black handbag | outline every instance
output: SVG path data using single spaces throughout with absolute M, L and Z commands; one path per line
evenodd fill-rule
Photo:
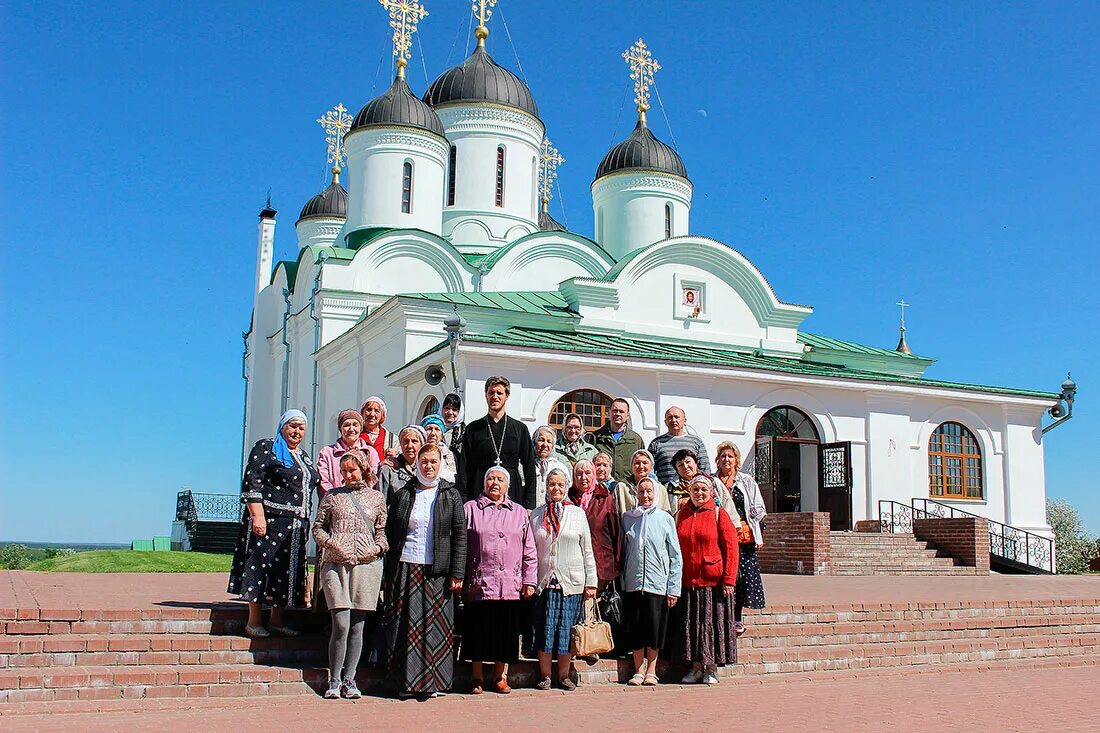
M 616 627 L 620 627 L 623 623 L 624 615 L 622 598 L 617 589 L 615 580 L 608 583 L 598 597 L 598 608 L 601 618 Z

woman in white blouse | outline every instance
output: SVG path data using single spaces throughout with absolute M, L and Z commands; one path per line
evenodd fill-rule
M 577 620 L 583 599 L 595 597 L 597 574 L 588 521 L 584 511 L 566 500 L 567 475 L 557 468 L 548 474 L 546 482 L 546 503 L 533 511 L 531 519 L 538 559 L 538 596 L 535 615 L 535 648 L 538 654 L 541 680 L 536 686 L 539 690 L 548 690 L 552 687 L 551 676 L 552 656 L 557 655 L 559 685 L 569 692 L 577 686 L 570 676 L 572 657 L 570 653 L 570 633 Z

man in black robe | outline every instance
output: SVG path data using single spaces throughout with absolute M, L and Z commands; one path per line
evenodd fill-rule
M 469 423 L 462 438 L 463 467 L 457 477 L 458 489 L 467 500 L 476 498 L 482 491 L 485 472 L 494 465 L 501 465 L 510 473 L 509 498 L 528 509 L 535 509 L 535 458 L 529 430 L 522 422 L 506 415 L 505 407 L 510 394 L 510 381 L 502 376 L 493 376 L 485 381 L 485 392 L 488 414 L 484 417 Z

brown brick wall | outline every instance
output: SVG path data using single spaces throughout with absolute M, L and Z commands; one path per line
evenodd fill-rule
M 766 573 L 817 575 L 827 573 L 830 559 L 830 518 L 828 513 L 818 512 L 780 513 L 766 515 L 763 547 L 759 548 L 758 555 L 762 571 Z
M 917 539 L 928 542 L 930 546 L 955 559 L 957 564 L 989 572 L 989 542 L 988 523 L 985 518 L 930 518 L 913 520 L 913 531 Z

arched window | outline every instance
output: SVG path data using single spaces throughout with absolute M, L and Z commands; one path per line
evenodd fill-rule
M 976 437 L 967 427 L 955 422 L 945 422 L 934 431 L 929 440 L 929 496 L 934 497 L 975 500 L 983 498 L 983 483 L 981 449 Z
M 425 400 L 422 406 L 417 422 L 418 422 L 429 415 L 441 413 L 441 404 L 438 398 L 433 396 L 429 396 Z
M 811 418 L 805 413 L 796 408 L 788 406 L 780 406 L 770 410 L 763 416 L 758 424 L 756 433 L 757 437 L 773 437 L 779 441 L 816 443 L 821 441 Z
M 604 245 L 604 213 L 602 205 L 597 211 L 596 239 L 599 244 Z
M 666 203 L 664 209 L 665 218 L 664 219 L 664 236 L 666 240 L 672 237 L 672 223 L 673 225 L 672 217 L 673 215 L 671 203 Z
M 413 167 L 412 162 L 406 161 L 403 166 L 402 188 L 401 209 L 401 213 L 411 213 L 412 192 L 413 182 Z
M 538 167 L 536 158 L 532 156 L 531 164 L 532 168 L 531 189 L 532 213 L 532 219 L 538 222 L 538 213 L 540 206 L 540 201 L 538 185 Z
M 504 201 L 505 160 L 505 150 L 503 146 L 498 146 L 497 151 L 496 174 L 496 184 L 495 203 L 497 207 L 504 207 Z
M 560 430 L 564 423 L 566 417 L 571 413 L 577 413 L 581 418 L 586 431 L 592 432 L 602 426 L 606 421 L 612 398 L 601 392 L 591 389 L 578 389 L 563 395 L 553 406 L 548 417 L 547 424 L 556 430 Z
M 452 207 L 455 203 L 456 178 L 457 160 L 457 149 L 455 145 L 451 145 L 449 152 L 448 187 L 447 190 L 447 205 Z

